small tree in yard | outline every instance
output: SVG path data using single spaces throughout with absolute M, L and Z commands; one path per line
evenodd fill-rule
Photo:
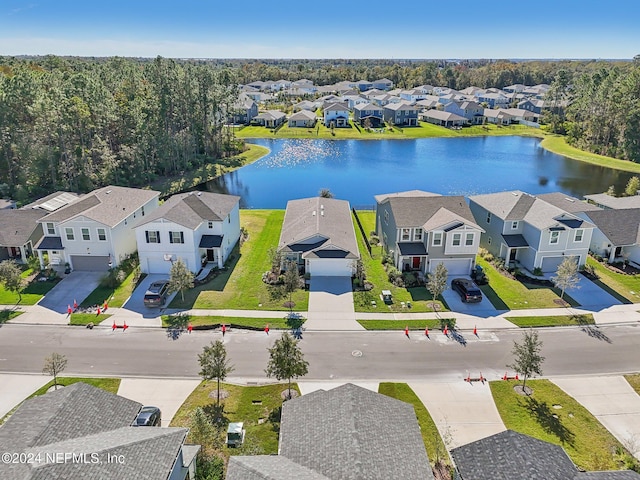
M 576 260 L 570 257 L 566 257 L 558 267 L 555 276 L 551 277 L 551 280 L 557 288 L 561 289 L 561 298 L 562 300 L 566 289 L 570 289 L 578 287 L 579 278 L 578 275 L 578 265 Z
M 283 257 L 282 252 L 278 251 L 275 247 L 271 247 L 268 252 L 268 257 L 270 261 L 271 267 L 271 271 L 276 274 L 279 274 L 281 270 Z
M 434 301 L 443 293 L 446 288 L 447 284 L 447 279 L 448 273 L 447 269 L 443 263 L 439 263 L 436 267 L 434 272 L 428 274 L 428 279 L 426 285 L 427 290 L 430 292 Z M 435 310 L 435 303 L 434 308 Z M 436 311 L 437 314 L 437 308 Z
M 0 263 L 0 283 L 3 284 L 6 290 L 17 293 L 19 297 L 19 303 L 22 299 L 21 294 L 23 286 L 23 279 L 21 276 L 21 270 L 17 263 L 13 260 L 5 260 Z
M 542 375 L 542 364 L 546 358 L 540 355 L 542 344 L 538 337 L 538 333 L 534 330 L 529 330 L 523 333 L 522 343 L 520 344 L 514 341 L 514 346 L 512 350 L 514 357 L 514 362 L 506 367 L 513 369 L 521 374 L 523 379 L 522 389 L 526 394 L 526 380 L 533 374 Z
M 65 356 L 54 352 L 50 356 L 45 359 L 45 364 L 42 372 L 50 375 L 54 377 L 54 390 L 57 390 L 57 377 L 61 372 L 65 370 L 67 364 L 67 360 Z
M 304 359 L 303 353 L 298 345 L 298 341 L 294 339 L 292 335 L 286 331 L 280 338 L 274 342 L 274 346 L 269 349 L 270 358 L 265 372 L 268 377 L 274 377 L 280 381 L 284 379 L 288 379 L 288 398 L 291 398 L 291 379 L 303 376 L 308 373 L 308 363 Z
M 171 292 L 180 291 L 182 301 L 184 301 L 184 291 L 194 287 L 194 275 L 187 267 L 182 259 L 173 262 L 170 271 L 169 288 L 167 289 Z
M 203 348 L 203 353 L 198 355 L 199 362 L 201 367 L 200 376 L 206 380 L 217 379 L 217 404 L 219 407 L 220 399 L 220 382 L 225 380 L 228 374 L 234 370 L 234 367 L 230 365 L 227 356 L 226 348 L 220 339 Z
M 284 290 L 289 295 L 289 299 L 288 304 L 291 312 L 295 303 L 292 300 L 292 293 L 296 291 L 301 286 L 300 278 L 298 270 L 298 264 L 294 261 L 291 260 L 287 262 L 285 272 L 283 276 Z
M 334 196 L 330 189 L 326 188 L 322 188 L 319 192 L 319 196 L 323 198 L 334 198 Z
M 630 178 L 626 186 L 625 191 L 625 195 L 628 196 L 633 196 L 638 194 L 638 190 L 640 189 L 640 178 L 636 176 Z

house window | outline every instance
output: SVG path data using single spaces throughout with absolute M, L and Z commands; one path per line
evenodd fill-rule
M 101 241 L 106 241 L 106 230 L 103 228 L 98 228 L 97 230 L 98 240 Z
M 401 231 L 401 241 L 410 241 L 410 239 L 411 229 L 407 228 L 403 228 Z
M 48 235 L 55 235 L 55 230 L 54 223 L 51 223 L 47 222 L 46 225 Z
M 487 212 L 486 222 L 488 225 L 491 221 L 491 218 L 492 216 L 491 212 Z
M 583 229 L 578 229 L 575 231 L 574 242 L 579 243 L 580 243 L 583 241 L 584 231 Z
M 433 235 L 432 245 L 435 246 L 441 246 L 442 244 L 442 232 L 434 232 Z
M 173 232 L 169 232 L 170 242 L 170 243 L 179 244 L 183 244 L 184 242 L 184 233 L 181 231 L 171 231 Z
M 414 230 L 414 241 L 422 241 L 423 237 L 423 232 L 422 228 L 417 228 L 415 229 Z
M 384 215 L 385 224 L 389 225 L 388 224 L 389 216 L 389 212 L 385 210 Z
M 474 242 L 474 234 L 472 233 L 467 233 L 465 239 L 465 246 L 472 246 Z
M 72 241 L 75 239 L 74 236 L 74 232 L 73 228 L 69 227 L 68 227 L 66 228 L 65 229 L 66 239 Z
M 230 223 L 230 213 L 228 216 L 228 223 Z
M 453 236 L 452 245 L 455 246 L 460 246 L 461 242 L 461 234 L 459 233 L 454 233 Z
M 518 229 L 519 225 L 519 222 L 517 221 L 512 221 L 511 225 L 511 229 L 514 230 Z
M 161 243 L 160 240 L 160 232 L 158 231 L 145 231 L 146 241 L 146 243 L 157 243 L 157 244 Z
M 490 236 L 489 236 L 487 241 L 488 245 L 491 245 L 492 241 L 492 237 Z
M 552 231 L 550 235 L 549 245 L 550 244 L 558 244 L 559 240 L 559 232 L 557 231 Z
M 91 240 L 90 236 L 90 232 L 89 228 L 83 228 L 81 229 L 82 239 L 85 241 L 89 241 Z
M 214 222 L 212 221 L 208 221 L 208 227 L 209 229 L 213 229 L 214 227 Z
M 141 209 L 141 215 L 144 216 L 145 214 L 144 206 L 142 206 Z

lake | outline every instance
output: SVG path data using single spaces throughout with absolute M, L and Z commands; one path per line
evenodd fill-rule
M 622 191 L 632 174 L 576 161 L 547 151 L 541 147 L 539 138 L 510 136 L 490 137 L 438 138 L 407 140 L 335 140 L 253 139 L 248 141 L 271 149 L 270 153 L 256 162 L 201 185 L 199 189 L 242 196 L 241 208 L 283 209 L 289 199 L 315 196 L 323 188 L 329 188 L 336 198 L 349 200 L 354 207 L 375 205 L 374 195 L 405 190 L 419 189 L 446 195 L 472 195 L 517 189 L 533 194 L 558 191 L 581 198 L 585 194 L 605 192 L 610 185 L 615 185 L 617 193 Z

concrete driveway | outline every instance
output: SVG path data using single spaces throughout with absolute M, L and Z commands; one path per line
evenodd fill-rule
M 583 275 L 579 275 L 579 279 L 578 288 L 567 290 L 566 293 L 579 303 L 583 307 L 587 307 L 591 309 L 597 310 L 609 307 L 615 305 L 619 305 L 622 303 Z
M 72 305 L 75 299 L 79 305 L 91 292 L 97 288 L 101 280 L 106 274 L 106 272 L 73 271 L 69 274 L 65 275 L 59 283 L 45 295 L 38 305 L 59 313 L 67 313 L 68 305 Z
M 456 278 L 465 278 L 470 279 L 470 277 L 457 275 L 459 276 L 450 276 L 447 280 L 447 289 L 443 292 L 443 296 L 451 311 L 472 315 L 479 317 L 486 317 L 498 315 L 498 312 L 491 302 L 484 296 L 483 297 L 481 302 L 477 303 L 467 303 L 462 301 L 458 292 L 452 289 L 451 285 L 451 281 Z
M 150 274 L 145 277 L 134 291 L 130 297 L 125 303 L 118 313 L 118 319 L 138 319 L 137 325 L 141 325 L 146 322 L 142 322 L 143 319 L 154 319 L 159 317 L 164 311 L 166 307 L 170 304 L 176 293 L 168 296 L 164 307 L 160 308 L 150 308 L 145 306 L 143 301 L 145 293 L 151 284 L 156 281 L 167 280 L 169 279 L 168 275 L 154 274 Z
M 161 409 L 162 415 L 162 426 L 167 427 L 177 411 L 182 404 L 195 388 L 200 384 L 200 380 L 182 380 L 160 379 L 137 379 L 125 378 L 121 380 L 119 389 L 117 393 L 122 396 L 141 403 L 145 405 L 155 406 Z
M 640 458 L 640 397 L 622 376 L 609 376 L 605 377 L 597 376 L 596 377 L 564 378 L 554 378 L 552 381 L 581 404 L 601 422 L 621 443 L 629 449 L 636 458 Z
M 322 330 L 363 330 L 362 326 L 356 322 L 353 301 L 351 277 L 312 277 L 310 286 L 308 316 L 305 325 L 305 329 Z
M 53 378 L 43 375 L 27 375 L 5 374 L 0 374 L 0 419 L 32 393 L 50 381 Z
M 434 421 L 449 450 L 456 447 L 493 435 L 506 429 L 496 408 L 488 383 L 476 383 L 470 384 L 461 380 L 456 383 L 426 383 L 410 382 L 410 386 L 428 410 Z M 479 371 L 474 374 L 479 375 Z

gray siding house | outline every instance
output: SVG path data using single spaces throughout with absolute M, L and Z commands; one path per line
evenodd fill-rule
M 386 122 L 399 126 L 418 126 L 418 115 L 420 108 L 410 105 L 402 103 L 390 103 L 384 106 L 383 117 Z
M 370 128 L 379 128 L 383 123 L 383 108 L 372 103 L 368 103 L 364 104 L 359 104 L 354 106 L 353 113 L 353 117 L 354 121 L 364 128 L 367 123 Z
M 451 275 L 469 275 L 473 267 L 483 229 L 478 226 L 463 196 L 445 196 L 423 191 L 415 190 L 376 196 L 376 229 L 385 250 L 392 255 L 395 267 L 402 271 L 418 271 L 424 273 L 433 272 L 439 263 L 444 264 Z

